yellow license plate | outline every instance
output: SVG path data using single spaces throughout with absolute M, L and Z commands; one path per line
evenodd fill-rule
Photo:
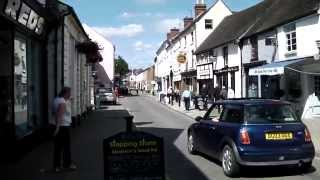
M 266 133 L 265 135 L 265 139 L 268 140 L 289 140 L 293 139 L 293 136 L 291 132 L 276 132 L 274 133 Z

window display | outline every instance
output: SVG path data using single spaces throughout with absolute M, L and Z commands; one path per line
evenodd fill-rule
M 19 137 L 24 136 L 28 129 L 28 91 L 27 89 L 28 85 L 27 81 L 28 77 L 27 60 L 27 40 L 22 37 L 16 36 L 14 42 L 14 113 L 16 129 L 16 136 Z

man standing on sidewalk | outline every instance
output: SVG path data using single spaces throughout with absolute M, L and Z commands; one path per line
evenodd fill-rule
M 182 96 L 183 100 L 184 98 L 185 110 L 189 111 L 190 106 L 191 92 L 187 89 L 186 88 L 183 92 Z
M 58 96 L 54 99 L 53 106 L 54 122 L 51 122 L 52 125 L 54 125 L 54 135 L 53 133 L 54 139 L 54 170 L 55 172 L 59 172 L 61 171 L 61 167 L 66 168 L 71 170 L 75 170 L 76 166 L 72 163 L 71 159 L 70 138 L 70 128 L 72 120 L 71 119 L 71 111 L 66 102 L 70 99 L 71 95 L 71 88 L 67 87 L 63 87 Z M 63 166 L 61 166 L 61 155 L 63 158 Z

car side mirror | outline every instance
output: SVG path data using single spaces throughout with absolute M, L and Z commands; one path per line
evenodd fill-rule
M 197 116 L 195 119 L 195 121 L 199 122 L 200 121 L 203 119 L 201 116 Z

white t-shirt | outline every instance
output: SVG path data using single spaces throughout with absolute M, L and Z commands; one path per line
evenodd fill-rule
M 72 121 L 71 118 L 71 112 L 70 108 L 66 102 L 64 98 L 58 97 L 56 97 L 53 102 L 53 113 L 55 114 L 58 110 L 59 105 L 61 104 L 65 104 L 66 110 L 65 110 L 61 124 L 61 126 L 70 126 Z M 56 125 L 56 122 L 54 121 L 50 123 Z

